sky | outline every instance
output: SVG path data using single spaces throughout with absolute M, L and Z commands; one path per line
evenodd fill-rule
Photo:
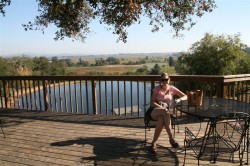
M 151 31 L 152 27 L 147 19 L 143 19 L 141 24 L 135 24 L 128 28 L 128 39 L 126 44 L 121 41 L 117 42 L 118 36 L 107 30 L 105 25 L 101 24 L 97 21 L 92 22 L 90 26 L 92 31 L 88 36 L 84 43 L 77 41 L 72 42 L 72 39 L 67 38 L 63 40 L 54 41 L 56 28 L 51 26 L 45 30 L 44 34 L 40 31 L 25 31 L 22 25 L 34 20 L 34 19 L 37 14 L 38 5 L 36 0 L 12 0 L 11 5 L 5 8 L 6 14 L 4 18 L 1 14 L 0 17 L 0 56 L 18 56 L 22 55 L 33 56 L 49 56 L 72 55 L 89 55 L 112 54 L 141 53 L 154 53 L 177 52 L 185 52 L 196 42 L 200 41 L 204 36 L 206 32 L 215 35 L 228 35 L 232 36 L 240 33 L 242 42 L 250 47 L 250 0 L 215 0 L 217 6 L 212 13 L 207 13 L 200 18 L 195 18 L 197 24 L 189 31 L 184 31 L 182 32 L 184 36 L 180 38 L 173 38 L 174 34 L 170 26 L 166 26 L 153 34 Z

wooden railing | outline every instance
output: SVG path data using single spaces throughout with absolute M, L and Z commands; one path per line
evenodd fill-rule
M 159 84 L 159 75 L 149 76 L 0 76 L 0 108 L 5 109 L 16 109 L 37 110 L 59 112 L 66 112 L 90 114 L 120 115 L 133 116 L 143 116 L 147 104 L 150 99 L 151 89 L 155 86 Z M 197 89 L 203 90 L 205 97 L 223 97 L 242 101 L 246 102 L 250 102 L 249 88 L 250 86 L 250 74 L 246 74 L 244 75 L 212 76 L 200 75 L 179 75 L 171 76 L 171 83 L 184 92 Z

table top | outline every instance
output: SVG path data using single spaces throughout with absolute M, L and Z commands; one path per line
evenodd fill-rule
M 180 102 L 176 105 L 176 109 L 186 114 L 198 117 L 207 118 L 216 118 L 216 117 L 226 113 L 244 112 L 250 115 L 250 103 L 241 102 L 236 100 L 220 98 L 204 98 L 201 106 L 195 106 L 193 107 L 189 106 L 187 100 L 184 100 Z

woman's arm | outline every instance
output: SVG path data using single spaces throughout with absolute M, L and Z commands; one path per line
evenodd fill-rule
M 182 100 L 187 100 L 187 95 L 181 91 L 179 89 L 175 88 L 175 96 L 176 94 L 179 98 L 174 101 L 174 106 Z

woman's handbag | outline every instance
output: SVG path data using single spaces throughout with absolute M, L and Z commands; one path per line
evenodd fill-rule
M 201 106 L 202 104 L 203 95 L 203 91 L 199 90 L 192 90 L 187 92 L 188 104 L 190 106 Z

